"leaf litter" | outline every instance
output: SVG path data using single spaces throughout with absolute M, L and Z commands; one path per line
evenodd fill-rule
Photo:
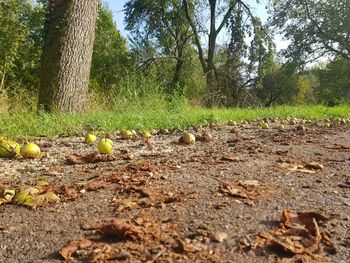
M 61 247 L 60 254 L 64 260 L 70 260 L 86 262 L 100 262 L 126 260 L 130 262 L 194 262 L 220 262 L 221 258 L 228 261 L 238 256 L 233 262 L 239 262 L 240 253 L 233 253 L 232 237 L 238 233 L 254 226 L 272 210 L 274 205 L 278 205 L 284 188 L 289 188 L 290 178 L 279 178 L 279 174 L 269 169 L 275 164 L 278 150 L 292 160 L 279 169 L 310 173 L 317 173 L 327 168 L 327 172 L 337 172 L 330 163 L 320 155 L 316 159 L 324 164 L 314 162 L 301 164 L 293 164 L 294 160 L 284 146 L 272 145 L 269 140 L 275 136 L 274 132 L 264 134 L 262 142 L 256 130 L 249 136 L 236 134 L 237 142 L 233 145 L 224 145 L 230 135 L 214 132 L 215 143 L 199 143 L 192 147 L 182 147 L 169 143 L 170 151 L 154 154 L 163 138 L 154 138 L 153 148 L 139 151 L 134 146 L 131 159 L 115 155 L 111 158 L 102 158 L 97 154 L 75 155 L 63 150 L 65 156 L 75 156 L 72 161 L 57 162 L 57 159 L 43 159 L 43 163 L 55 161 L 51 167 L 41 171 L 33 165 L 30 171 L 19 171 L 29 176 L 48 175 L 53 182 L 36 184 L 19 183 L 15 186 L 1 185 L 0 196 L 11 204 L 14 197 L 12 190 L 19 191 L 31 185 L 41 191 L 30 191 L 30 195 L 34 196 L 51 192 L 60 198 L 59 202 L 78 201 L 69 206 L 61 206 L 69 212 L 62 214 L 62 227 L 74 232 L 78 225 L 85 221 L 76 239 Z M 289 211 L 280 227 L 260 234 L 250 246 L 258 251 L 268 249 L 278 253 L 279 259 L 303 262 L 322 260 L 326 256 L 337 251 L 331 240 L 329 220 L 315 212 L 296 213 Z M 223 170 L 232 170 L 232 176 L 224 181 L 218 180 L 221 184 L 213 189 L 231 203 L 221 210 L 213 210 L 212 196 L 213 190 L 212 178 Z M 334 200 L 325 194 L 323 198 L 311 196 L 314 205 L 310 209 L 315 209 L 326 204 L 330 211 L 337 211 L 339 204 L 335 201 L 334 206 L 330 206 L 330 200 Z M 193 225 L 198 221 L 215 222 L 214 229 L 202 230 L 192 237 Z M 348 246 L 348 241 L 340 232 L 347 223 L 343 219 L 336 227 L 336 238 L 340 238 L 339 245 Z M 46 215 L 57 224 L 56 219 L 49 214 L 55 209 L 41 209 L 36 212 L 37 216 L 29 211 L 30 220 Z M 233 201 L 248 202 L 257 200 L 256 206 L 232 209 Z M 31 258 L 43 257 L 52 250 L 58 251 L 59 247 L 50 245 L 44 253 L 34 249 Z M 321 191 L 333 181 L 325 176 L 322 181 L 316 181 Z M 241 262 L 250 262 L 261 259 L 261 254 L 256 257 L 251 254 L 241 255 L 247 259 Z M 306 179 L 311 180 L 316 177 L 298 177 L 293 182 L 296 188 Z M 49 237 L 38 235 L 37 242 L 45 242 L 61 232 L 55 232 Z M 79 213 L 73 223 L 67 224 L 73 211 L 78 208 Z M 302 145 L 302 141 L 291 136 L 288 145 Z M 2 205 L 1 210 L 12 212 L 17 210 L 16 206 Z M 277 195 L 265 200 L 265 197 L 279 188 L 283 189 Z M 295 193 L 295 199 L 282 201 L 289 202 L 294 209 L 299 196 Z M 96 205 L 97 198 L 111 198 L 112 202 L 104 202 Z M 203 165 L 189 162 L 194 155 Z M 248 166 L 252 175 L 248 181 L 245 176 Z M 304 158 L 300 151 L 293 149 L 298 158 Z M 51 183 L 62 180 L 65 185 L 58 186 Z M 339 188 L 339 194 L 346 194 L 346 187 Z M 43 208 L 57 202 L 43 202 Z M 99 208 L 86 211 L 86 205 Z M 208 201 L 209 207 L 196 206 Z M 3 225 L 3 233 L 6 234 L 7 225 Z M 80 199 L 83 189 L 86 194 Z M 271 147 L 277 147 L 272 151 L 267 151 Z M 255 139 L 245 140 L 242 136 Z M 76 146 L 73 141 L 68 147 Z M 267 157 L 262 162 L 261 156 Z M 209 167 L 205 164 L 216 164 Z M 85 236 L 80 237 L 82 230 Z M 221 157 L 229 157 L 226 161 Z M 52 168 L 59 172 L 51 172 Z M 303 201 L 300 206 L 306 205 Z M 348 253 L 343 251 L 342 256 Z
M 330 232 L 329 227 L 326 223 L 330 221 L 329 218 L 319 213 L 314 211 L 294 212 L 288 209 L 285 209 L 282 214 L 282 221 L 279 228 L 275 228 L 265 232 L 261 232 L 257 237 L 250 245 L 252 249 L 263 251 L 267 249 L 267 250 L 276 252 L 280 258 L 286 258 L 290 259 L 290 262 L 319 262 L 327 254 L 334 254 L 338 251 L 330 238 Z

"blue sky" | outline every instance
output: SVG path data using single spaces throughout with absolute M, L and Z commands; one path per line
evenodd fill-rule
M 127 33 L 124 28 L 124 24 L 123 22 L 124 18 L 123 7 L 127 0 L 104 0 L 104 2 L 108 3 L 109 7 L 113 13 L 114 19 L 117 25 L 117 27 L 120 31 L 123 36 L 126 37 Z M 264 5 L 267 0 L 263 0 L 259 5 L 253 4 L 252 3 L 252 8 L 255 14 L 257 14 L 263 21 L 267 19 L 267 14 Z M 277 50 L 284 48 L 286 48 L 287 44 L 287 42 L 283 40 L 282 40 L 281 36 L 276 35 L 275 40 L 277 46 Z M 255 0 L 251 2 L 255 3 Z M 220 38 L 219 41 L 220 43 Z
M 113 13 L 114 19 L 117 25 L 118 30 L 119 29 L 123 36 L 126 36 L 127 33 L 125 32 L 124 27 L 123 21 L 124 19 L 124 14 L 122 10 L 123 9 L 123 5 L 128 1 L 126 0 L 104 0 L 104 2 L 107 2 L 109 6 L 109 7 Z

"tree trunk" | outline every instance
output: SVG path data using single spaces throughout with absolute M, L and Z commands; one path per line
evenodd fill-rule
M 97 15 L 99 0 L 50 0 L 49 3 L 47 17 L 45 24 L 45 35 L 43 52 L 41 66 L 39 107 L 47 111 L 60 110 L 60 111 L 79 112 L 83 110 L 87 96 L 95 30 L 95 26 Z

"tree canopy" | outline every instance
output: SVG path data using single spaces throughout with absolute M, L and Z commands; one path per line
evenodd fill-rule
M 328 55 L 333 56 L 341 57 L 346 60 L 350 60 L 350 4 L 349 0 L 335 0 L 331 1 L 323 0 L 272 0 L 270 7 L 271 14 L 270 19 L 271 26 L 274 28 L 288 40 L 290 40 L 290 45 L 283 53 L 287 58 L 298 61 L 305 64 L 314 60 Z

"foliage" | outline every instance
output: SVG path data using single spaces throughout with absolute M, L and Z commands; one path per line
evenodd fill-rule
M 0 92 L 6 90 L 11 93 L 15 93 L 22 85 L 28 89 L 34 90 L 38 85 L 39 63 L 41 54 L 42 32 L 44 12 L 40 5 L 32 5 L 31 1 L 9 0 L 4 1 L 0 0 L 0 24 L 2 25 L 0 29 L 0 77 L 1 83 L 0 88 Z
M 270 21 L 271 25 L 281 34 L 287 39 L 291 41 L 289 47 L 285 50 L 283 54 L 290 59 L 304 63 L 309 62 L 326 55 L 338 56 L 348 60 L 350 59 L 350 49 L 348 37 L 350 33 L 350 5 L 348 0 L 336 0 L 332 1 L 322 0 L 271 0 L 270 11 L 271 12 Z
M 316 69 L 315 72 L 319 79 L 319 86 L 316 91 L 316 96 L 320 102 L 324 103 L 328 105 L 335 105 L 341 103 L 350 103 L 350 60 L 341 59 L 337 59 L 329 63 L 328 63 L 324 69 Z
M 127 25 L 127 29 L 131 32 L 132 39 L 131 39 L 133 51 L 137 58 L 140 69 L 150 69 L 150 66 L 155 67 L 159 75 L 160 80 L 163 81 L 169 93 L 176 92 L 185 93 L 186 82 L 192 79 L 193 72 L 189 66 L 194 63 L 193 49 L 191 46 L 191 39 L 192 33 L 186 21 L 182 1 L 178 0 L 169 1 L 165 0 L 154 1 L 142 0 L 128 1 L 125 5 L 125 21 Z
M 256 89 L 255 91 L 257 95 L 261 100 L 265 106 L 269 106 L 277 104 L 288 104 L 291 100 L 292 97 L 296 95 L 298 91 L 297 86 L 298 79 L 295 73 L 295 65 L 291 64 L 286 64 L 279 68 L 277 66 L 270 72 L 263 77 L 261 86 Z
M 198 56 L 202 66 L 203 72 L 206 76 L 206 85 L 207 91 L 206 98 L 206 105 L 211 106 L 215 104 L 227 106 L 232 106 L 234 101 L 242 99 L 242 93 L 246 94 L 254 100 L 256 99 L 249 91 L 248 87 L 256 84 L 259 76 L 259 68 L 261 68 L 269 53 L 273 51 L 273 46 L 266 30 L 262 25 L 261 20 L 255 16 L 246 1 L 197 1 L 183 0 L 186 13 L 186 17 L 194 35 L 194 42 L 197 48 Z M 219 56 L 217 39 L 220 34 L 222 35 L 225 27 L 228 32 L 230 37 L 224 41 L 226 52 L 224 52 L 226 58 L 222 63 L 218 63 L 218 56 Z M 204 40 L 208 43 L 206 46 Z M 207 18 L 205 14 L 209 14 Z
M 128 53 L 125 39 L 121 36 L 119 31 L 118 31 L 114 22 L 112 13 L 106 4 L 101 4 L 99 10 L 96 26 L 96 30 L 91 70 L 90 82 L 92 87 L 97 90 L 109 90 L 116 89 L 120 81 L 127 73 L 132 66 L 132 61 Z

